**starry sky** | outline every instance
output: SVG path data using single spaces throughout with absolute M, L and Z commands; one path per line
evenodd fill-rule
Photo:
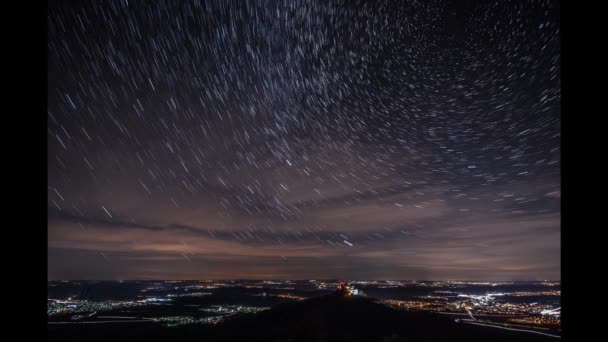
M 560 280 L 560 28 L 559 1 L 123 1 L 51 1 L 48 13 L 48 279 L 295 279 Z

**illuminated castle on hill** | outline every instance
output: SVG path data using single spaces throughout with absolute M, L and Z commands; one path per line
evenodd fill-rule
M 350 296 L 363 296 L 364 294 L 363 292 L 351 285 L 345 282 L 343 282 L 338 285 L 338 294 L 345 297 Z

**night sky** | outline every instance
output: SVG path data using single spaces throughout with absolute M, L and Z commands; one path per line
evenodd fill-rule
M 270 278 L 279 279 L 560 280 L 560 38 L 558 1 L 130 1 L 52 1 L 48 15 L 48 279 L 203 279 Z

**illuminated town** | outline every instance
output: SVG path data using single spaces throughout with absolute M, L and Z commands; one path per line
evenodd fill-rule
M 228 317 L 238 314 L 255 314 L 282 303 L 302 301 L 309 298 L 336 293 L 346 297 L 366 297 L 393 309 L 435 313 L 453 318 L 454 322 L 464 322 L 551 332 L 555 334 L 560 334 L 560 301 L 561 291 L 559 282 L 494 283 L 482 282 L 358 281 L 331 281 L 319 280 L 297 281 L 245 281 L 179 281 L 85 282 L 50 282 L 47 311 L 49 324 L 77 324 L 83 322 L 98 322 L 121 321 L 158 323 L 168 327 L 187 325 L 213 325 Z M 132 298 L 112 298 L 114 293 L 133 293 Z

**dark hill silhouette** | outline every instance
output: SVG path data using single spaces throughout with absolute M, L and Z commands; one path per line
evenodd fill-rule
M 319 342 L 323 341 L 342 342 L 371 341 L 385 342 L 450 341 L 482 342 L 555 341 L 555 338 L 534 334 L 456 323 L 452 317 L 431 313 L 402 311 L 387 307 L 370 298 L 347 296 L 333 294 L 314 298 L 299 302 L 280 304 L 269 310 L 253 314 L 240 314 L 234 315 L 213 326 L 192 325 L 175 328 L 162 327 L 156 324 L 138 323 L 112 326 L 104 324 L 85 325 L 73 327 L 56 327 L 49 330 L 49 340 L 74 341 L 99 341 L 110 340 L 114 342 L 142 340 L 151 341 L 192 341 L 219 342 L 236 341 L 259 342 Z
M 452 318 L 432 313 L 409 312 L 392 309 L 367 298 L 336 295 L 328 295 L 297 303 L 282 304 L 268 311 L 258 313 L 253 317 L 246 315 L 235 316 L 220 323 L 209 341 L 336 341 L 470 341 L 547 341 L 555 339 L 539 335 L 455 323 Z

